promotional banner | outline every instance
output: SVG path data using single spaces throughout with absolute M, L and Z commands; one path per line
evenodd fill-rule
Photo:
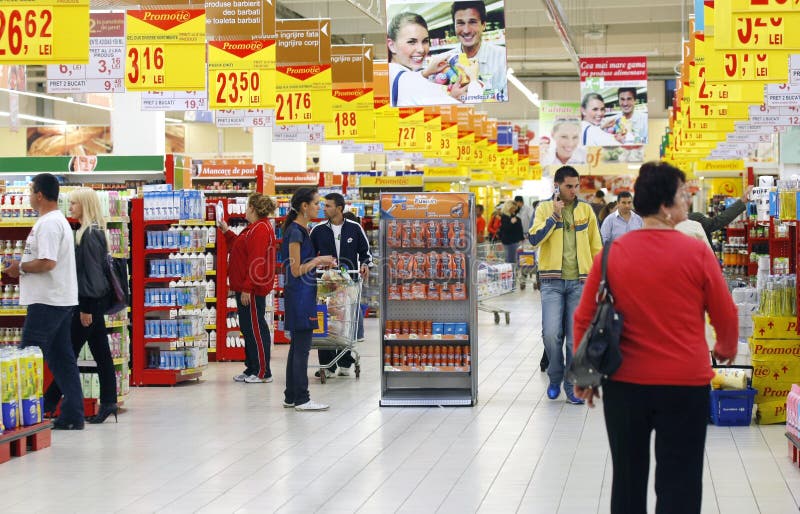
M 274 0 L 207 0 L 205 4 L 206 15 L 207 19 L 206 32 L 209 37 L 231 39 L 255 38 L 274 35 L 276 27 L 275 13 L 276 9 Z
M 27 156 L 82 156 L 86 155 L 95 156 L 99 154 L 111 154 L 113 147 L 110 128 L 106 126 L 86 126 L 58 125 L 54 126 L 28 127 L 27 132 Z
M 497 102 L 508 101 L 505 36 L 504 1 L 461 2 L 429 0 L 425 2 L 410 0 L 387 0 L 387 39 L 389 54 L 389 85 L 393 105 L 398 107 Z M 423 44 L 421 53 L 417 45 L 408 44 L 410 40 L 426 41 L 430 41 L 429 45 Z
M 277 124 L 321 124 L 332 120 L 331 107 L 332 103 L 331 46 L 330 19 L 294 19 L 292 20 L 277 20 L 277 68 L 275 110 Z
M 374 99 L 372 86 L 373 76 L 373 60 L 374 50 L 372 45 L 331 45 L 332 87 L 332 108 L 333 120 L 326 124 L 326 140 L 371 140 L 375 134 Z
M 89 0 L 5 0 L 0 5 L 0 64 L 84 64 L 88 62 L 89 42 Z
M 539 148 L 540 162 L 542 166 L 554 166 L 558 167 L 568 164 L 586 164 L 586 148 L 581 145 L 581 110 L 579 102 L 565 102 L 546 100 L 542 100 L 540 106 L 539 129 Z M 498 145 L 512 145 L 513 127 L 509 124 L 498 125 Z
M 123 61 L 125 53 L 125 13 L 92 13 L 90 17 L 89 50 L 89 64 L 63 65 L 47 65 L 47 93 L 107 93 L 124 92 L 124 70 Z
M 209 41 L 208 46 L 208 68 L 209 104 L 212 109 L 261 109 L 273 107 L 275 98 L 275 78 L 276 52 L 274 39 L 254 39 L 252 40 L 239 40 Z
M 184 9 L 182 10 L 128 10 L 126 14 L 126 41 L 125 88 L 134 91 L 206 90 L 205 66 L 197 65 L 206 61 L 205 34 L 205 11 L 201 9 Z

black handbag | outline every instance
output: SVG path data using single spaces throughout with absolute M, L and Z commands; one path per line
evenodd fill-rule
M 611 375 L 618 369 L 622 362 L 622 357 L 619 346 L 623 323 L 623 316 L 614 309 L 614 300 L 607 279 L 607 265 L 611 242 L 604 247 L 602 259 L 602 273 L 596 296 L 597 308 L 594 316 L 582 339 L 567 371 L 567 379 L 575 385 L 586 388 L 599 386 L 603 379 Z

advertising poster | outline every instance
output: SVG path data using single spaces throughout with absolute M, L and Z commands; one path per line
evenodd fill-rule
M 581 145 L 581 110 L 579 102 L 541 100 L 539 127 L 539 157 L 542 167 L 551 166 L 555 168 L 565 165 L 586 164 L 587 155 L 585 147 Z
M 647 68 L 646 57 L 604 57 L 600 58 L 581 58 L 580 63 L 581 89 L 581 145 L 587 147 L 587 162 L 594 164 L 610 162 L 642 162 L 644 158 L 644 146 L 648 140 L 647 83 Z
M 27 156 L 96 156 L 102 154 L 111 154 L 113 147 L 110 128 L 106 126 L 88 126 L 59 125 L 51 126 L 28 127 L 27 132 Z
M 389 51 L 389 83 L 392 105 L 400 107 L 503 102 L 508 100 L 507 71 L 505 36 L 504 1 L 443 1 L 387 0 L 387 43 Z

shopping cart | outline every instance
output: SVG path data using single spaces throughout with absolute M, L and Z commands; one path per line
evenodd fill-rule
M 510 311 L 500 308 L 488 300 L 510 293 L 514 291 L 514 266 L 509 263 L 505 263 L 503 247 L 498 243 L 484 243 L 476 245 L 478 268 L 477 278 L 478 300 L 478 310 L 493 313 L 495 324 L 499 324 L 501 315 L 504 315 L 506 324 L 510 324 Z
M 324 318 L 312 341 L 312 349 L 336 351 L 336 355 L 330 363 L 324 364 L 309 365 L 309 368 L 319 368 L 319 376 L 322 383 L 326 383 L 326 375 L 325 371 L 337 366 L 338 361 L 349 351 L 354 359 L 354 370 L 356 378 L 360 377 L 360 355 L 356 349 L 358 324 L 361 307 L 360 302 L 362 283 L 357 271 L 346 272 L 334 270 L 317 279 L 317 294 L 318 313 L 322 313 Z
M 537 266 L 536 251 L 531 247 L 526 245 L 519 248 L 517 255 L 517 276 L 519 283 L 520 290 L 525 290 L 527 282 L 531 281 L 534 289 L 538 289 L 537 272 Z

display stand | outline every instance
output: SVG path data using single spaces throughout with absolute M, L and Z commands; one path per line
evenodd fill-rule
M 477 404 L 477 312 L 476 295 L 470 289 L 475 282 L 473 269 L 476 261 L 474 229 L 475 223 L 474 196 L 470 193 L 384 193 L 380 199 L 380 254 L 386 256 L 382 264 L 382 322 L 381 333 L 384 364 L 381 376 L 381 406 L 470 406 Z

